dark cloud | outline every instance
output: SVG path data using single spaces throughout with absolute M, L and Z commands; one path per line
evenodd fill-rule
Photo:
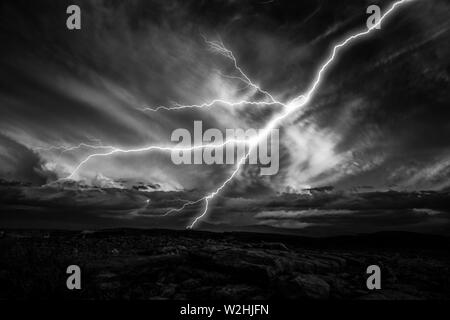
M 221 231 L 240 230 L 262 232 L 293 233 L 305 235 L 328 235 L 397 230 L 444 234 L 450 231 L 450 193 L 443 192 L 343 192 L 324 189 L 309 191 L 303 194 L 284 194 L 261 197 L 240 197 L 220 196 L 212 202 L 214 210 L 197 226 L 202 229 Z M 172 209 L 181 207 L 186 201 L 198 199 L 203 194 L 192 192 L 163 192 L 159 191 L 145 192 L 134 189 L 100 188 L 86 186 L 80 183 L 67 182 L 39 187 L 5 184 L 1 187 L 0 203 L 1 209 L 0 221 L 4 227 L 19 227 L 70 228 L 74 229 L 115 227 L 119 226 L 153 228 L 185 228 L 203 207 L 203 203 L 189 206 L 182 212 L 173 211 L 166 215 Z
M 44 167 L 44 163 L 38 154 L 29 149 L 25 146 L 19 143 L 5 135 L 0 134 L 0 164 L 1 162 L 0 170 L 0 174 L 4 179 L 26 182 L 39 185 L 47 182 L 50 180 L 55 179 L 55 175 Z
M 204 128 L 260 128 L 278 108 L 246 106 L 170 112 L 141 112 L 144 106 L 172 105 L 176 103 L 200 104 L 216 98 L 236 100 L 262 97 L 237 80 L 223 75 L 236 76 L 232 62 L 209 49 L 203 38 L 221 40 L 232 50 L 240 65 L 253 81 L 285 102 L 307 90 L 319 66 L 328 56 L 333 45 L 350 33 L 365 27 L 366 7 L 375 3 L 385 10 L 392 1 L 279 1 L 183 1 L 179 0 L 125 1 L 17 1 L 3 1 L 0 14 L 1 28 L 0 76 L 1 178 L 26 181 L 41 185 L 68 176 L 79 163 L 94 150 L 84 147 L 64 152 L 59 146 L 73 147 L 83 143 L 130 148 L 169 143 L 172 130 L 185 127 L 192 133 L 194 120 L 202 120 Z M 398 202 L 420 204 L 414 193 L 387 194 L 345 195 L 336 193 L 309 198 L 280 196 L 283 191 L 298 193 L 305 188 L 333 185 L 339 190 L 371 185 L 377 190 L 446 190 L 450 185 L 450 112 L 448 108 L 450 7 L 444 0 L 411 2 L 383 23 L 382 29 L 341 52 L 327 72 L 316 96 L 280 129 L 280 172 L 274 176 L 259 176 L 257 166 L 247 166 L 214 203 L 214 223 L 245 225 L 262 223 L 283 228 L 291 222 L 301 229 L 355 219 L 355 228 L 364 228 L 366 220 L 381 228 L 399 209 L 399 223 L 407 225 L 407 219 L 436 219 L 441 216 L 421 216 L 414 208 L 443 210 L 441 197 L 434 203 L 395 206 Z M 202 207 L 189 207 L 184 215 L 156 219 L 150 216 L 182 203 L 182 199 L 195 199 L 216 188 L 233 168 L 229 165 L 174 165 L 166 153 L 138 153 L 93 158 L 81 168 L 76 178 L 91 186 L 101 187 L 79 203 L 70 202 L 62 208 L 72 213 L 85 212 L 76 221 L 96 217 L 96 223 L 132 223 L 137 217 L 148 220 L 149 225 L 180 227 Z M 58 216 L 53 202 L 45 202 L 53 191 L 66 200 L 75 192 L 57 191 L 53 188 L 32 191 L 20 200 L 33 201 L 28 207 L 45 208 L 53 212 L 44 221 L 51 221 Z M 255 216 L 265 211 L 295 212 L 312 208 L 323 210 L 352 210 L 353 214 L 321 215 L 317 218 L 287 219 L 273 216 L 262 220 Z M 82 30 L 66 30 L 66 6 L 77 3 L 82 9 Z M 153 191 L 151 206 L 144 206 L 143 185 Z M 121 186 L 131 190 L 101 191 L 107 187 Z M 175 193 L 178 200 L 169 200 Z

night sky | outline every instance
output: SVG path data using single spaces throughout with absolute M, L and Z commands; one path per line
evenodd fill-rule
M 94 228 L 121 226 L 183 228 L 204 207 L 201 203 L 174 215 L 160 217 L 168 209 L 181 206 L 185 200 L 195 200 L 218 187 L 230 175 L 231 165 L 174 165 L 166 152 L 146 152 L 94 158 L 77 171 L 73 181 L 65 180 L 80 162 L 96 150 L 84 146 L 63 152 L 62 146 L 68 148 L 82 144 L 131 148 L 170 143 L 171 132 L 180 127 L 192 131 L 194 121 L 202 119 L 204 128 L 261 128 L 281 106 L 246 105 L 230 106 L 218 104 L 211 108 L 153 112 L 142 109 L 181 104 L 201 104 L 216 99 L 230 100 L 261 99 L 261 94 L 238 79 L 232 61 L 209 48 L 205 40 L 220 41 L 233 52 L 240 66 L 252 81 L 281 101 L 288 101 L 306 91 L 335 44 L 349 35 L 366 28 L 366 7 L 377 3 L 384 12 L 394 1 L 217 1 L 152 0 L 148 1 L 8 1 L 0 4 L 0 175 L 2 185 L 0 224 L 6 227 Z M 214 202 L 202 227 L 217 230 L 239 229 L 275 232 L 300 232 L 314 235 L 396 229 L 443 233 L 449 230 L 450 147 L 449 66 L 450 4 L 443 0 L 416 0 L 404 5 L 382 23 L 381 29 L 342 50 L 325 75 L 313 99 L 280 127 L 280 172 L 273 176 L 260 176 L 258 166 L 246 166 Z M 82 30 L 68 30 L 66 7 L 75 3 L 81 7 Z M 326 186 L 335 188 L 314 190 Z

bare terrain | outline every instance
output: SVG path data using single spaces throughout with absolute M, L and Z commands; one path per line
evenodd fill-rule
M 157 299 L 233 300 L 266 299 L 448 299 L 450 295 L 450 258 L 449 254 L 450 242 L 448 237 L 396 232 L 326 238 L 312 238 L 265 234 L 241 233 L 217 233 L 194 231 L 116 229 L 99 231 L 62 231 L 6 230 L 0 232 L 0 299 L 38 298 L 43 299 Z M 80 265 L 82 272 L 82 290 L 71 291 L 66 289 L 66 267 L 73 264 Z M 366 288 L 366 267 L 372 264 L 378 264 L 382 271 L 382 290 L 370 291 Z

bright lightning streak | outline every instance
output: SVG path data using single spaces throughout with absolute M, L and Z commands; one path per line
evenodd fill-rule
M 243 100 L 235 102 L 230 102 L 225 100 L 219 99 L 215 99 L 210 102 L 197 105 L 198 104 L 190 105 L 181 105 L 177 104 L 171 107 L 161 106 L 155 108 L 151 108 L 147 107 L 142 109 L 144 111 L 152 111 L 156 112 L 162 110 L 166 110 L 166 111 L 186 109 L 197 108 L 203 108 L 210 107 L 218 103 L 230 106 L 232 107 L 246 104 L 247 105 L 285 105 L 280 102 L 271 102 L 257 101 L 253 101 Z
M 245 73 L 239 66 L 235 57 L 231 50 L 227 49 L 221 41 L 209 41 L 205 39 L 205 40 L 212 50 L 219 53 L 228 58 L 233 62 L 235 69 L 239 72 L 242 77 L 238 78 L 243 81 L 253 88 L 267 96 L 271 102 L 275 103 L 279 103 L 270 93 L 262 89 L 257 85 L 250 80 L 250 79 Z
M 178 208 L 174 208 L 168 211 L 163 215 L 166 216 L 173 212 L 180 212 L 182 211 L 188 206 L 194 205 L 201 202 L 201 201 L 205 200 L 205 197 L 204 197 L 194 201 L 186 201 L 183 205 L 182 207 Z
M 213 199 L 234 177 L 240 169 L 252 151 L 253 147 L 260 141 L 267 136 L 268 133 L 283 120 L 292 113 L 298 109 L 306 105 L 310 100 L 321 81 L 323 73 L 326 71 L 327 67 L 331 64 L 340 48 L 344 47 L 349 43 L 368 34 L 377 27 L 389 14 L 395 10 L 395 8 L 405 2 L 413 1 L 415 0 L 401 0 L 394 3 L 387 12 L 382 15 L 376 24 L 373 25 L 365 31 L 353 35 L 347 38 L 343 41 L 335 45 L 330 56 L 320 68 L 314 81 L 311 87 L 306 94 L 297 96 L 286 105 L 287 110 L 282 112 L 279 116 L 274 117 L 257 137 L 258 139 L 250 145 L 247 152 L 239 161 L 235 169 L 229 177 L 216 190 L 205 197 L 205 208 L 202 213 L 202 214 L 196 217 L 188 228 L 193 228 L 198 221 L 205 216 L 208 210 L 209 200 Z
M 156 111 L 161 110 L 173 110 L 191 108 L 201 108 L 211 106 L 220 102 L 232 106 L 245 103 L 254 104 L 259 104 L 263 103 L 268 105 L 277 104 L 284 106 L 282 112 L 274 117 L 253 139 L 244 141 L 228 140 L 221 144 L 213 144 L 196 146 L 184 148 L 176 147 L 168 147 L 152 146 L 135 149 L 123 149 L 115 148 L 107 153 L 93 154 L 89 156 L 79 164 L 68 178 L 73 177 L 76 172 L 87 162 L 93 157 L 108 156 L 117 153 L 121 153 L 140 152 L 153 150 L 168 151 L 188 151 L 200 148 L 218 148 L 223 147 L 229 143 L 245 143 L 249 145 L 246 153 L 240 158 L 230 176 L 214 191 L 195 201 L 187 201 L 181 208 L 169 210 L 166 215 L 172 212 L 180 212 L 188 206 L 205 201 L 205 207 L 201 214 L 196 217 L 187 228 L 193 228 L 197 222 L 207 214 L 210 201 L 226 187 L 228 183 L 232 181 L 243 165 L 253 150 L 269 133 L 291 114 L 307 104 L 311 99 L 321 82 L 324 73 L 331 64 L 340 50 L 357 39 L 363 37 L 368 34 L 380 25 L 382 21 L 392 13 L 396 8 L 404 3 L 413 1 L 415 0 L 400 0 L 392 4 L 392 5 L 380 18 L 377 23 L 366 30 L 352 35 L 336 45 L 334 47 L 328 59 L 321 65 L 311 86 L 306 93 L 296 97 L 286 104 L 275 100 L 268 92 L 261 89 L 249 79 L 238 65 L 236 60 L 232 52 L 224 47 L 221 42 L 207 41 L 214 50 L 222 54 L 233 61 L 235 67 L 242 76 L 242 80 L 260 92 L 265 93 L 271 102 L 243 101 L 235 103 L 217 99 L 211 102 L 199 105 L 178 105 L 172 108 L 166 107 L 159 107 L 155 109 L 146 108 L 146 110 Z
M 251 144 L 249 147 L 248 152 L 240 159 L 232 173 L 222 184 L 222 185 L 213 192 L 202 198 L 198 200 L 200 201 L 205 200 L 205 207 L 202 213 L 193 220 L 193 221 L 188 227 L 190 230 L 196 224 L 198 220 L 204 217 L 208 211 L 209 201 L 213 199 L 235 176 L 239 171 L 242 166 L 243 165 L 250 154 L 253 148 L 254 144 Z
M 220 70 L 216 70 L 217 74 L 225 78 L 239 80 L 245 83 L 246 84 L 244 88 L 247 88 L 251 85 L 242 77 L 229 75 L 223 74 Z
M 383 20 L 395 10 L 395 8 L 404 3 L 415 1 L 413 0 L 401 0 L 392 4 L 389 10 L 384 13 L 380 18 L 377 23 L 373 25 L 365 31 L 352 35 L 336 45 L 334 47 L 330 56 L 326 62 L 322 65 L 317 74 L 316 78 L 311 87 L 308 91 L 306 95 L 302 95 L 292 100 L 289 104 L 293 104 L 299 99 L 306 98 L 305 103 L 309 101 L 315 90 L 321 81 L 322 75 L 334 59 L 339 49 L 346 46 L 349 43 L 354 40 L 362 37 L 368 34 L 379 26 Z
M 256 136 L 249 139 L 229 139 L 221 143 L 215 143 L 198 145 L 190 147 L 184 147 L 162 146 L 157 146 L 153 145 L 139 148 L 131 149 L 123 149 L 115 147 L 111 147 L 113 149 L 105 153 L 95 153 L 90 155 L 77 165 L 70 175 L 65 179 L 73 179 L 75 175 L 85 163 L 86 163 L 91 159 L 97 157 L 103 157 L 112 155 L 118 153 L 138 153 L 150 151 L 161 151 L 172 152 L 193 151 L 198 149 L 213 148 L 222 148 L 229 144 L 249 143 L 256 138 Z
M 231 50 L 227 49 L 221 41 L 210 41 L 206 39 L 204 40 L 209 46 L 211 50 L 220 54 L 231 60 L 236 71 L 237 70 L 240 76 L 232 76 L 220 74 L 222 76 L 232 79 L 237 79 L 243 82 L 248 86 L 254 88 L 258 92 L 269 98 L 269 101 L 259 101 L 243 100 L 235 102 L 232 102 L 220 99 L 216 99 L 202 104 L 186 105 L 175 104 L 173 107 L 159 106 L 155 108 L 147 107 L 140 109 L 144 111 L 152 111 L 156 112 L 161 110 L 165 110 L 167 111 L 194 108 L 204 108 L 211 107 L 217 104 L 223 104 L 232 107 L 242 105 L 284 105 L 282 102 L 278 101 L 268 92 L 260 88 L 257 84 L 253 83 L 238 64 L 237 60 Z
M 114 148 L 113 146 L 95 145 L 85 144 L 87 143 L 82 143 L 80 144 L 75 146 L 69 147 L 63 148 L 65 149 L 61 152 L 63 153 L 79 149 L 83 147 L 93 149 L 110 149 Z
M 63 145 L 59 146 L 39 147 L 32 148 L 33 150 L 38 151 L 46 151 L 61 150 L 61 153 L 69 152 L 83 148 L 94 149 L 113 149 L 116 147 L 110 146 L 106 146 L 101 143 L 101 141 L 96 139 L 99 143 L 98 145 L 94 145 L 86 143 L 79 143 L 78 145 L 70 146 L 65 146 Z

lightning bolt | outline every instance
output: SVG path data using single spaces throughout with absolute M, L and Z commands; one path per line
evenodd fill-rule
M 231 51 L 225 48 L 221 41 L 207 41 L 211 49 L 223 55 L 232 61 L 235 68 L 240 74 L 239 79 L 259 92 L 265 95 L 270 101 L 247 101 L 231 102 L 217 99 L 210 102 L 198 105 L 177 105 L 173 107 L 165 107 L 161 106 L 154 109 L 150 108 L 145 108 L 145 110 L 155 111 L 164 110 L 173 110 L 210 107 L 218 103 L 233 106 L 241 104 L 260 105 L 260 104 L 273 105 L 277 104 L 284 107 L 280 113 L 274 116 L 258 134 L 251 139 L 243 140 L 230 139 L 220 144 L 211 144 L 188 147 L 175 147 L 151 146 L 135 149 L 126 149 L 114 148 L 108 152 L 102 153 L 92 154 L 83 160 L 74 170 L 68 178 L 71 178 L 86 162 L 95 157 L 108 156 L 117 153 L 125 153 L 149 151 L 153 150 L 166 151 L 188 151 L 200 148 L 220 148 L 230 143 L 244 143 L 248 145 L 247 150 L 237 163 L 234 169 L 225 181 L 216 189 L 198 200 L 185 202 L 182 207 L 169 210 L 166 215 L 173 212 L 180 212 L 188 206 L 205 201 L 205 206 L 203 210 L 191 223 L 187 228 L 193 228 L 197 222 L 207 214 L 210 202 L 217 195 L 233 180 L 251 153 L 258 144 L 263 139 L 267 137 L 271 130 L 279 126 L 284 120 L 304 106 L 310 101 L 320 84 L 324 74 L 331 65 L 339 51 L 356 40 L 369 34 L 375 29 L 398 7 L 405 3 L 415 1 L 413 0 L 400 0 L 393 3 L 389 9 L 384 13 L 376 23 L 366 30 L 352 35 L 335 45 L 329 56 L 319 68 L 313 81 L 306 93 L 297 96 L 286 103 L 279 102 L 268 92 L 262 89 L 250 80 L 250 79 L 239 66 L 236 59 Z
M 131 149 L 123 149 L 115 147 L 107 147 L 113 149 L 109 151 L 104 153 L 97 153 L 91 154 L 78 164 L 72 172 L 66 179 L 73 179 L 75 175 L 81 168 L 81 167 L 91 159 L 97 157 L 103 157 L 112 155 L 118 153 L 138 153 L 152 151 L 174 152 L 191 151 L 199 149 L 212 148 L 222 148 L 229 144 L 249 143 L 250 141 L 254 140 L 258 137 L 257 136 L 247 139 L 228 139 L 221 143 L 214 143 L 197 145 L 190 147 L 184 147 L 164 146 L 152 145 L 139 148 Z
M 253 82 L 251 80 L 245 73 L 239 65 L 232 51 L 226 48 L 222 41 L 210 41 L 205 38 L 205 41 L 208 45 L 211 51 L 218 53 L 231 60 L 235 69 L 241 76 L 236 76 L 224 75 L 219 70 L 219 74 L 224 77 L 232 79 L 237 79 L 245 83 L 247 87 L 252 87 L 255 91 L 264 95 L 270 101 L 264 100 L 258 101 L 244 100 L 233 102 L 221 99 L 216 99 L 202 104 L 186 105 L 174 104 L 176 105 L 170 107 L 164 106 L 159 106 L 155 108 L 147 107 L 140 109 L 144 111 L 152 111 L 156 112 L 162 110 L 170 111 L 173 110 L 179 110 L 193 108 L 205 108 L 220 104 L 226 105 L 232 107 L 242 105 L 284 105 L 283 103 L 275 99 L 268 91 L 264 90 L 259 86 Z
M 256 91 L 263 94 L 269 98 L 270 102 L 275 103 L 281 103 L 275 99 L 270 93 L 262 89 L 257 85 L 253 83 L 238 64 L 233 52 L 225 47 L 222 41 L 209 41 L 205 39 L 206 43 L 209 45 L 211 50 L 220 54 L 228 58 L 228 59 L 232 60 L 234 67 L 239 73 L 242 76 L 237 78 L 244 82 L 249 86 L 253 87 Z
M 178 208 L 173 208 L 168 211 L 163 215 L 166 216 L 172 213 L 173 212 L 180 212 L 182 211 L 188 206 L 194 205 L 203 201 L 204 199 L 205 201 L 205 197 L 204 197 L 194 201 L 185 201 L 185 202 L 182 207 Z
M 170 107 L 163 106 L 159 106 L 155 108 L 147 107 L 140 109 L 146 111 L 151 111 L 156 112 L 162 110 L 170 111 L 175 110 L 187 109 L 196 108 L 204 108 L 213 106 L 217 104 L 223 104 L 232 107 L 242 105 L 284 105 L 283 103 L 279 102 L 252 101 L 247 100 L 243 100 L 235 102 L 231 102 L 226 100 L 218 99 L 213 100 L 202 104 L 186 105 L 175 104 L 174 106 Z
M 94 149 L 114 149 L 114 147 L 112 146 L 106 146 L 102 144 L 101 140 L 92 138 L 91 141 L 95 141 L 99 144 L 94 145 L 89 143 L 82 142 L 77 145 L 70 146 L 64 145 L 53 145 L 46 147 L 36 147 L 32 148 L 33 150 L 38 151 L 42 151 L 47 152 L 57 150 L 61 150 L 61 153 L 69 152 L 83 148 Z

